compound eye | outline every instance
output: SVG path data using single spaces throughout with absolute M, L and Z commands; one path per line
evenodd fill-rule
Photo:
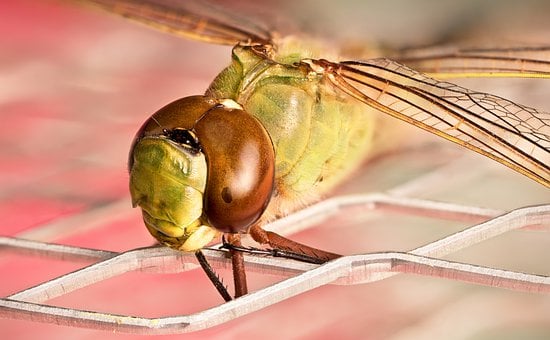
M 153 114 L 141 127 L 138 131 L 133 141 L 130 151 L 130 155 L 128 164 L 131 171 L 133 163 L 133 152 L 138 141 L 147 136 L 157 136 L 166 135 L 167 131 L 175 134 L 174 138 L 179 138 L 180 131 L 175 130 L 191 130 L 196 122 L 209 110 L 217 104 L 214 101 L 204 96 L 191 96 L 178 99 L 166 105 Z
M 209 224 L 220 231 L 233 233 L 246 232 L 251 225 L 258 220 L 267 206 L 273 192 L 274 180 L 275 157 L 272 142 L 266 130 L 258 120 L 246 112 L 241 110 L 227 108 L 220 106 L 212 109 L 197 122 L 194 129 L 200 142 L 207 160 L 208 175 L 204 199 L 204 209 Z
M 166 105 L 153 114 L 145 123 L 140 132 L 144 135 L 158 135 L 167 130 L 182 129 L 191 130 L 196 122 L 199 120 L 202 115 L 216 105 L 216 103 L 210 99 L 204 96 L 191 96 L 178 99 Z

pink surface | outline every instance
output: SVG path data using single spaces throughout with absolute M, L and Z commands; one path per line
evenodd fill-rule
M 153 241 L 143 226 L 139 212 L 131 209 L 128 197 L 126 164 L 128 148 L 137 129 L 148 115 L 175 98 L 200 93 L 229 60 L 229 48 L 191 42 L 155 32 L 100 13 L 55 2 L 5 1 L 0 3 L 0 228 L 2 234 L 112 251 L 123 251 L 151 245 Z M 517 293 L 413 276 L 399 277 L 363 286 L 326 286 L 214 328 L 187 335 L 188 338 L 238 338 L 261 337 L 265 339 L 308 338 L 414 338 L 422 334 L 447 335 L 455 329 L 476 329 L 472 324 L 482 324 L 478 331 L 501 334 L 518 330 L 528 334 L 550 334 L 550 299 L 546 296 Z M 182 274 L 158 275 L 139 273 L 129 273 L 50 301 L 54 305 L 124 314 L 148 316 L 182 315 L 222 303 L 202 272 L 198 270 Z M 296 235 L 296 240 L 346 254 L 385 250 L 406 250 L 467 226 L 463 224 L 372 213 L 366 217 L 359 213 L 328 221 L 323 227 Z M 458 196 L 456 187 L 439 188 L 434 198 L 507 209 L 549 201 L 548 192 L 516 174 L 480 160 L 480 166 L 497 167 L 497 174 L 473 181 L 471 190 Z M 513 237 L 455 256 L 458 260 L 547 273 L 547 233 L 529 238 Z M 87 265 L 4 252 L 0 253 L 0 294 L 4 296 Z M 436 157 L 451 157 L 460 151 L 450 147 L 428 155 L 418 152 L 377 164 L 341 190 L 347 192 L 381 189 L 390 182 L 440 162 Z M 130 339 L 143 337 L 16 320 L 0 319 L 0 339 Z M 109 204 L 120 199 L 128 200 L 128 211 L 73 227 L 61 234 L 38 234 L 37 229 Z M 253 290 L 273 282 L 274 278 L 252 275 Z M 373 175 L 377 170 L 386 176 L 377 181 Z M 386 172 L 388 165 L 401 172 Z M 511 188 L 503 196 L 502 186 Z M 367 223 L 372 229 L 359 228 Z M 221 273 L 229 281 L 229 273 Z M 176 339 L 182 336 L 162 336 Z

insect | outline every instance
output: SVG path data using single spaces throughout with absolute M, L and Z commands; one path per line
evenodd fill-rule
M 237 297 L 247 293 L 239 234 L 248 233 L 258 242 L 289 254 L 323 262 L 339 255 L 299 244 L 260 228 L 264 223 L 299 209 L 317 200 L 347 177 L 375 146 L 380 128 L 373 111 L 377 110 L 407 122 L 491 158 L 545 186 L 550 187 L 550 115 L 490 94 L 477 92 L 430 77 L 421 72 L 443 73 L 450 72 L 475 76 L 497 74 L 501 76 L 550 77 L 550 62 L 529 57 L 547 49 L 509 49 L 461 50 L 452 55 L 426 56 L 403 56 L 400 62 L 385 58 L 360 61 L 340 61 L 318 51 L 315 43 L 306 48 L 293 37 L 279 38 L 258 26 L 221 21 L 189 10 L 183 5 L 160 1 L 86 1 L 109 11 L 163 30 L 206 42 L 233 45 L 232 63 L 217 76 L 203 95 L 181 98 L 165 106 L 151 116 L 138 132 L 129 153 L 130 188 L 134 206 L 141 207 L 146 228 L 160 242 L 178 250 L 198 252 L 220 232 L 227 235 L 231 249 Z M 417 66 L 415 70 L 404 65 Z

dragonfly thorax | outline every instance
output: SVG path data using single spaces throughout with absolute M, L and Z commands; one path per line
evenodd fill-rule
M 366 107 L 339 92 L 320 74 L 315 73 L 306 63 L 294 62 L 304 55 L 300 50 L 295 53 L 286 50 L 286 61 L 292 59 L 293 63 L 282 63 L 257 53 L 246 46 L 237 45 L 233 50 L 233 62 L 211 83 L 206 95 L 218 100 L 228 97 L 239 103 L 244 110 L 259 120 L 271 137 L 275 150 L 275 196 L 268 210 L 267 219 L 294 211 L 311 202 L 332 188 L 358 166 L 369 148 L 373 133 L 374 120 Z

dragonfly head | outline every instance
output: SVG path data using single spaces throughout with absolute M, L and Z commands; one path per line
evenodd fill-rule
M 274 152 L 270 137 L 259 121 L 244 111 L 235 102 L 221 104 L 203 96 L 194 96 L 180 99 L 168 104 L 150 117 L 139 130 L 132 145 L 129 158 L 130 188 L 133 204 L 141 208 L 145 224 L 152 235 L 162 243 L 180 250 L 191 251 L 202 248 L 214 238 L 217 232 L 240 233 L 247 232 L 251 225 L 258 220 L 267 206 L 272 194 L 274 182 Z

